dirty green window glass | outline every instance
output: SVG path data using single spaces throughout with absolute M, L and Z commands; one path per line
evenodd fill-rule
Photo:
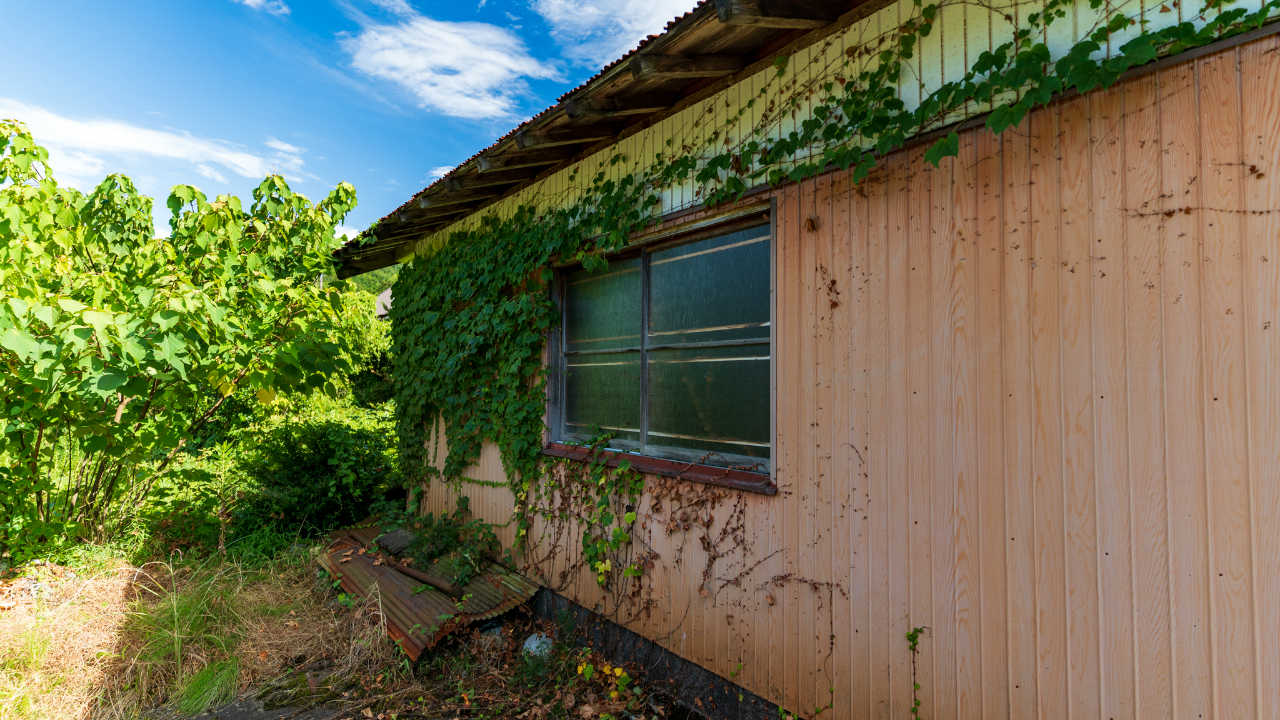
M 559 383 L 556 440 L 587 441 L 601 432 L 611 433 L 613 447 L 655 457 L 766 472 L 771 470 L 771 258 L 769 225 L 759 225 L 612 260 L 604 273 L 569 272 L 562 276 L 564 322 L 557 368 Z

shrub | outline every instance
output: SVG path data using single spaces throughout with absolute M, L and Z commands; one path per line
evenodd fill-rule
M 349 376 L 351 396 L 356 404 L 362 407 L 372 407 L 394 399 L 394 386 L 391 375 L 393 367 L 393 361 L 389 351 L 385 351 L 373 357 L 357 372 Z
M 266 403 L 280 391 L 316 388 L 360 363 L 360 338 L 347 327 L 351 319 L 368 325 L 377 321 L 349 313 L 340 288 L 318 280 L 333 273 L 331 252 L 342 243 L 333 229 L 355 205 L 355 190 L 345 182 L 318 203 L 292 191 L 280 176 L 267 177 L 254 191 L 251 204 L 225 194 L 211 200 L 192 186 L 176 185 L 166 202 L 173 216 L 168 229 L 158 233 L 153 226 L 152 203 L 125 176 L 111 175 L 87 195 L 55 182 L 47 156 L 22 125 L 0 120 L 0 369 L 0 541 L 0 555 L 20 560 L 74 536 L 110 536 L 116 528 L 114 512 L 139 506 L 155 483 L 193 440 L 199 442 L 230 397 L 255 397 Z
M 233 529 L 238 536 L 263 527 L 310 536 L 363 519 L 371 503 L 382 498 L 390 488 L 399 485 L 396 463 L 393 411 L 390 405 L 371 409 L 338 404 L 315 397 L 316 406 L 267 423 L 255 445 L 247 449 L 241 466 L 245 476 L 245 494 L 234 511 Z

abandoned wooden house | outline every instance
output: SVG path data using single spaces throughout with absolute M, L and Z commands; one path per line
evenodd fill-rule
M 692 701 L 710 716 L 860 718 L 1132 717 L 1247 718 L 1280 712 L 1280 31 L 1273 2 L 1201 5 L 1197 0 L 977 2 L 708 0 L 419 194 L 337 253 L 344 273 L 425 261 L 450 243 L 482 241 L 488 221 L 571 206 L 632 176 L 657 198 L 601 271 L 558 256 L 547 288 L 564 318 L 546 333 L 543 453 L 577 463 L 594 454 L 580 445 L 601 428 L 610 433 L 605 461 L 643 472 L 643 490 L 626 508 L 629 540 L 612 563 L 583 563 L 583 516 L 533 515 L 527 527 L 510 521 L 525 501 L 497 444 L 488 440 L 463 473 L 424 484 L 423 511 L 450 511 L 460 493 L 507 545 L 519 544 L 523 572 L 567 602 L 627 629 L 650 651 L 720 679 Z M 441 314 L 414 315 L 411 289 L 397 285 L 394 323 L 443 322 Z M 893 123 L 924 105 L 914 135 Z M 1096 82 L 1060 76 L 1083 68 L 1108 76 Z M 637 570 L 624 579 L 604 578 L 626 562 Z M 1008 83 L 984 94 L 982 81 L 998 75 Z

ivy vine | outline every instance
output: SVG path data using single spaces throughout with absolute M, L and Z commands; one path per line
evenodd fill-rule
M 943 84 L 911 108 L 899 97 L 899 86 L 921 44 L 934 30 L 942 5 L 915 0 L 913 17 L 876 41 L 847 51 L 834 68 L 823 68 L 819 85 L 791 84 L 779 100 L 776 88 L 764 88 L 721 127 L 713 128 L 698 144 L 660 151 L 646 169 L 618 178 L 609 175 L 624 158 L 617 154 L 588 181 L 580 199 L 562 206 L 520 207 L 509 218 L 485 215 L 474 229 L 453 231 L 402 269 L 394 288 L 393 331 L 400 454 L 408 481 L 461 482 L 486 441 L 496 442 L 515 498 L 518 539 L 524 543 L 533 515 L 556 518 L 552 499 L 570 476 L 588 493 L 576 496 L 586 510 L 582 555 L 603 586 L 616 572 L 639 573 L 637 565 L 611 562 L 629 540 L 635 510 L 615 510 L 641 494 L 644 479 L 629 468 L 608 469 L 598 462 L 571 465 L 542 455 L 546 375 L 543 352 L 559 314 L 549 291 L 555 264 L 579 264 L 592 272 L 607 268 L 606 256 L 651 222 L 663 190 L 690 184 L 708 206 L 735 200 L 756 187 L 804 180 L 834 167 L 852 171 L 854 181 L 864 180 L 879 162 L 915 138 L 977 108 L 990 107 L 984 124 L 995 134 L 1017 125 L 1031 111 L 1063 93 L 1107 88 L 1133 67 L 1261 25 L 1280 9 L 1280 0 L 1269 0 L 1256 9 L 1229 7 L 1232 0 L 1212 0 L 1196 17 L 1157 29 L 1101 0 L 1088 1 L 1099 19 L 1093 29 L 1055 60 L 1045 40 L 1050 27 L 1068 16 L 1074 0 L 1046 0 L 1015 29 L 1009 41 L 981 54 L 961 79 Z M 924 156 L 932 165 L 959 152 L 959 136 L 953 130 L 931 144 Z M 767 103 L 758 122 L 739 140 L 728 142 L 728 129 L 759 103 Z M 775 138 L 777 118 L 805 107 L 804 118 L 794 130 Z M 439 462 L 429 451 L 442 424 L 447 451 Z M 787 74 L 788 57 L 775 61 L 778 81 Z M 1133 35 L 1115 48 L 1117 37 Z

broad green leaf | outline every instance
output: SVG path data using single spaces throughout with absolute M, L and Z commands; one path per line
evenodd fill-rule
M 0 346 L 11 351 L 18 356 L 24 363 L 39 354 L 40 344 L 35 338 L 15 328 L 10 328 L 0 335 Z
M 57 318 L 58 311 L 52 307 L 44 305 L 35 305 L 32 310 L 32 315 L 43 324 L 47 326 L 52 326 Z
M 124 385 L 128 380 L 128 376 L 122 373 L 112 371 L 103 374 L 98 377 L 96 383 L 96 387 L 100 390 L 106 392 L 114 391 Z
M 114 319 L 113 313 L 91 310 L 87 310 L 81 315 L 82 319 L 94 329 L 97 333 L 102 334 L 107 326 L 111 325 Z
M 121 350 L 130 358 L 136 362 L 142 362 L 147 356 L 147 351 L 137 339 L 130 336 L 122 339 L 121 344 Z
M 57 301 L 58 306 L 65 312 L 72 314 L 78 314 L 88 307 L 84 304 L 69 298 L 59 298 Z

